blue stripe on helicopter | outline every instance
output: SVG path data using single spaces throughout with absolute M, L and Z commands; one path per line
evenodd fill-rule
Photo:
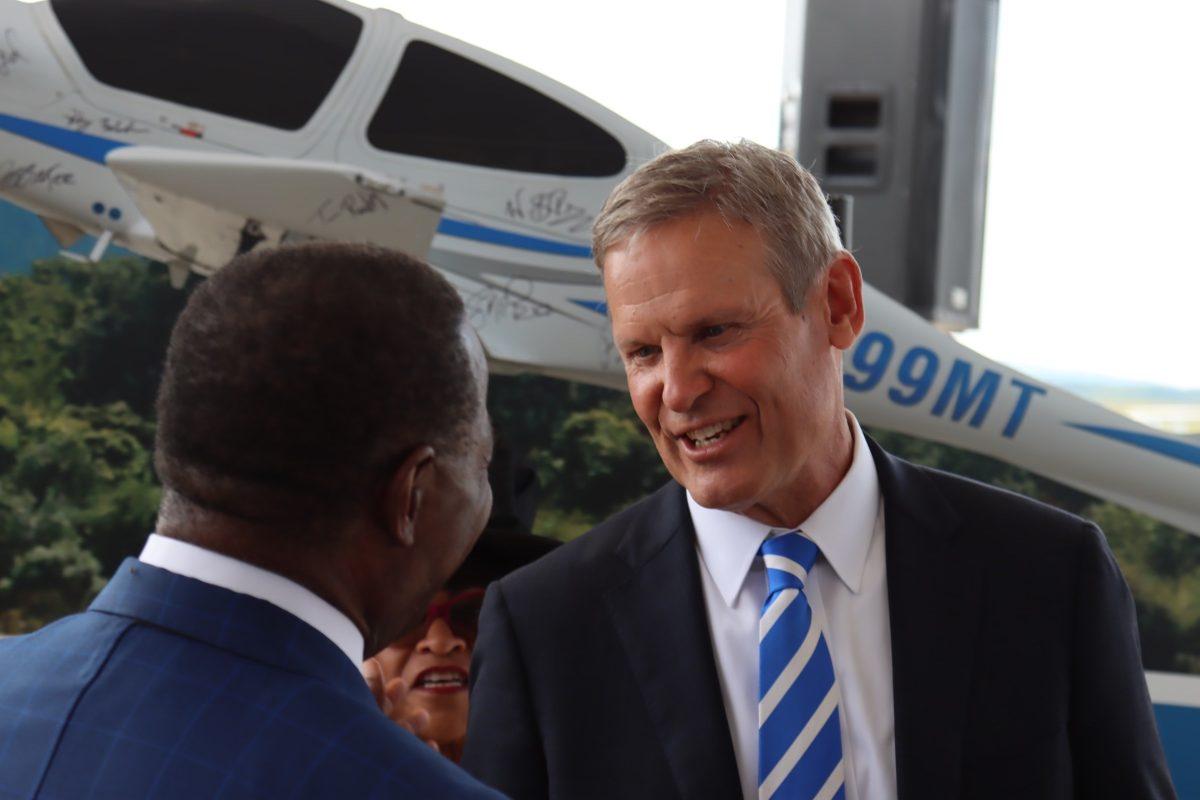
M 1200 447 L 1173 439 L 1150 434 L 1100 426 L 1071 423 L 1065 423 L 1071 427 L 1118 441 L 1171 458 L 1186 462 L 1200 467 Z
M 0 113 L 0 129 L 103 165 L 106 157 L 113 150 L 130 145 L 127 143 Z M 438 232 L 449 236 L 538 252 L 591 259 L 591 251 L 588 247 L 492 228 L 461 220 L 443 218 L 439 224 Z
M 608 312 L 607 302 L 599 301 L 576 299 L 571 299 L 572 302 L 584 308 L 592 311 L 603 316 L 607 316 Z
M 493 244 L 545 253 L 591 259 L 591 251 L 589 247 L 561 242 L 492 228 L 461 220 L 443 218 L 438 227 L 438 233 L 461 238 Z
M 127 143 L 8 115 L 0 114 L 0 129 L 104 165 L 108 152 L 129 145 Z

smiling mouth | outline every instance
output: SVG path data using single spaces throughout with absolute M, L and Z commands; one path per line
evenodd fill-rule
M 413 690 L 423 690 L 438 693 L 450 693 L 465 690 L 468 685 L 468 675 L 466 671 L 455 667 L 438 667 L 425 670 L 419 674 L 413 684 Z
M 677 437 L 695 449 L 701 449 L 711 446 L 719 441 L 731 431 L 737 428 L 745 421 L 746 417 L 742 416 L 711 424 L 689 431 Z

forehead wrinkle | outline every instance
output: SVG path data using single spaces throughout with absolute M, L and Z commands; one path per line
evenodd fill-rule
M 647 317 L 675 317 L 694 306 L 695 290 L 691 287 L 673 282 L 663 282 L 664 275 L 660 273 L 625 284 L 646 288 L 637 297 L 617 303 L 610 301 L 610 308 L 614 321 L 620 317 L 621 321 L 636 324 L 645 324 Z M 680 272 L 684 270 L 671 270 L 671 272 Z
M 741 262 L 762 246 L 762 239 L 751 224 L 738 225 L 724 216 L 719 208 L 708 207 L 704 211 L 642 230 L 643 236 L 627 239 L 607 255 L 604 276 L 615 338 L 629 340 L 635 336 L 620 336 L 620 327 L 645 325 L 671 332 L 688 332 L 706 319 L 710 324 L 751 321 L 769 315 L 780 288 L 772 276 L 765 286 L 756 270 L 747 270 Z M 696 243 L 714 237 L 715 251 L 699 248 Z M 669 227 L 675 229 L 676 245 L 662 239 Z M 726 234 L 744 229 L 747 236 L 728 239 Z M 680 241 L 687 243 L 681 251 L 677 246 Z
M 605 288 L 611 317 L 614 321 L 631 313 L 638 316 L 638 310 L 662 300 L 664 296 L 679 292 L 683 288 L 676 276 L 687 271 L 681 266 L 675 265 L 653 270 L 631 268 L 627 262 L 622 269 L 609 269 L 605 276 Z

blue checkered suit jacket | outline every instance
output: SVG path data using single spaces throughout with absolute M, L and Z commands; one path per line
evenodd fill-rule
M 322 634 L 292 615 L 264 601 L 196 581 L 129 559 L 86 612 L 66 618 L 32 634 L 0 641 L 0 798 L 81 799 L 202 798 L 501 798 L 381 715 L 355 666 Z

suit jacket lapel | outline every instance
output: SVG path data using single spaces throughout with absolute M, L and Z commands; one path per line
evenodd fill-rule
M 961 784 L 962 737 L 965 728 L 980 607 L 978 555 L 963 542 L 960 518 L 924 472 L 883 452 L 873 441 L 868 441 L 875 460 L 885 505 L 886 562 L 891 634 L 898 789 L 901 800 L 928 797 L 950 798 L 958 796 Z
M 724 709 L 703 602 L 698 563 L 684 493 L 676 483 L 660 490 L 630 527 L 616 552 L 631 568 L 630 576 L 608 592 L 605 598 L 629 664 L 643 691 L 643 698 L 682 798 L 739 797 L 740 785 L 729 728 Z

